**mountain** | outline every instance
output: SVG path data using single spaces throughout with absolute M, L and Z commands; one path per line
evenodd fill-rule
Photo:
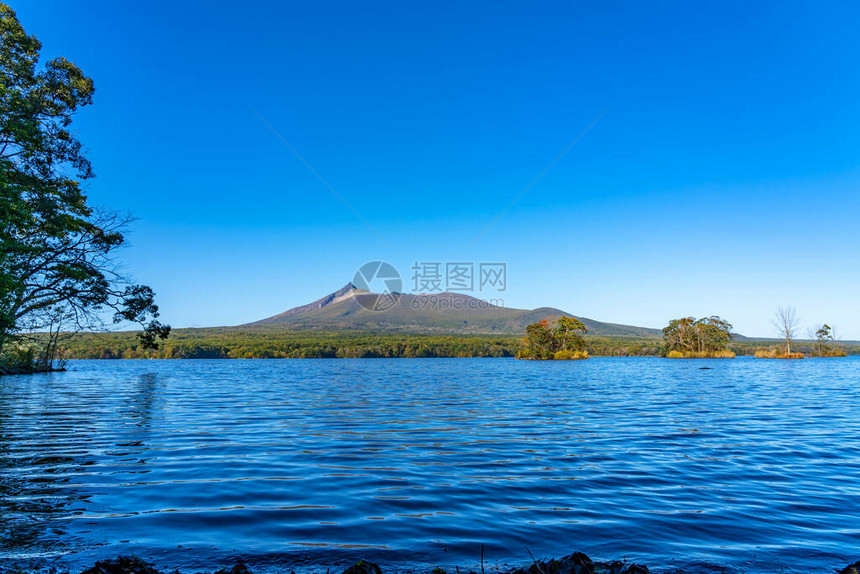
M 350 283 L 340 289 L 311 303 L 290 309 L 274 316 L 240 326 L 247 329 L 267 329 L 334 331 L 342 330 L 396 332 L 416 334 L 522 334 L 527 325 L 546 318 L 575 315 L 556 308 L 544 307 L 531 310 L 508 308 L 493 305 L 471 296 L 455 293 L 382 295 L 359 289 Z M 590 335 L 626 337 L 650 337 L 661 336 L 661 330 L 602 322 L 577 316 L 586 326 Z

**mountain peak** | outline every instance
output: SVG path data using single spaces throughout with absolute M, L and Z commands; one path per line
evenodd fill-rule
M 364 291 L 356 287 L 352 282 L 349 282 L 339 289 L 319 299 L 308 304 L 292 308 L 274 316 L 247 324 L 248 326 L 257 325 L 262 325 L 274 323 L 279 323 L 295 315 L 300 315 L 309 312 L 321 309 L 329 305 L 350 297 L 357 293 L 363 293 Z

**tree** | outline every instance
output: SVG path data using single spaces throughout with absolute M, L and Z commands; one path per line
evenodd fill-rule
M 539 359 L 552 358 L 553 354 L 557 349 L 558 345 L 558 341 L 554 335 L 553 329 L 550 325 L 549 320 L 545 319 L 526 326 L 526 337 L 524 341 L 526 347 L 523 356 L 535 359 Z
M 725 350 L 732 337 L 730 333 L 733 325 L 717 316 L 696 319 L 692 317 L 673 319 L 663 330 L 664 344 L 667 352 L 676 351 L 682 353 L 710 353 Z
M 706 352 L 723 350 L 727 348 L 729 342 L 732 338 L 731 332 L 732 326 L 729 322 L 724 320 L 717 316 L 713 316 L 700 319 L 696 322 L 696 328 L 699 340 L 700 351 Z
M 583 336 L 586 331 L 585 325 L 579 320 L 574 317 L 562 317 L 558 319 L 545 319 L 526 326 L 526 336 L 523 340 L 523 347 L 518 354 L 519 358 L 538 359 L 587 359 L 586 344 Z
M 800 322 L 799 318 L 794 307 L 790 306 L 778 306 L 773 320 L 773 324 L 777 331 L 780 337 L 785 339 L 786 343 L 786 350 L 787 354 L 791 354 L 791 342 L 796 336 L 797 329 Z
M 555 325 L 553 332 L 554 336 L 561 340 L 561 350 L 585 350 L 585 342 L 583 336 L 587 331 L 586 326 L 577 318 L 564 316 L 559 318 Z
M 93 81 L 70 61 L 60 57 L 39 66 L 40 41 L 25 33 L 11 7 L 0 2 L 0 349 L 22 330 L 55 327 L 57 317 L 65 317 L 63 324 L 74 330 L 99 326 L 107 316 L 116 323 L 133 322 L 142 325 L 141 339 L 144 346 L 157 346 L 156 339 L 168 337 L 169 327 L 160 323 L 152 289 L 132 282 L 120 273 L 112 254 L 125 243 L 123 232 L 128 220 L 111 213 L 94 211 L 88 204 L 80 183 L 94 176 L 90 163 L 82 152 L 82 145 L 70 129 L 73 117 L 79 108 L 92 104 Z
M 671 320 L 668 326 L 663 329 L 663 337 L 668 350 L 689 351 L 693 351 L 693 337 L 695 320 L 692 316 L 683 318 Z
M 814 335 L 819 356 L 824 356 L 825 351 L 829 351 L 830 349 L 829 343 L 834 341 L 834 335 L 832 329 L 828 324 L 817 326 Z

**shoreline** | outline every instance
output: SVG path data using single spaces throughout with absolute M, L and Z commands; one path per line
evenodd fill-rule
M 559 559 L 537 560 L 532 556 L 532 563 L 518 568 L 504 569 L 491 568 L 493 574 L 650 574 L 654 572 L 644 565 L 619 560 L 607 561 L 594 561 L 582 552 L 575 552 Z M 92 566 L 84 570 L 79 574 L 199 574 L 199 571 L 183 570 L 162 570 L 152 563 L 133 556 L 119 556 L 115 558 L 98 561 Z M 343 570 L 341 574 L 384 574 L 382 569 L 377 563 L 361 560 Z M 254 574 L 253 568 L 240 561 L 231 565 L 219 566 L 203 571 L 215 574 Z M 831 566 L 830 571 L 839 574 L 860 574 L 860 560 L 840 568 Z M 456 574 L 486 574 L 482 555 L 482 562 L 477 570 L 456 568 Z M 455 574 L 437 567 L 430 570 L 428 574 Z M 4 574 L 22 574 L 28 570 L 14 569 L 8 570 L 0 569 Z M 293 574 L 288 564 L 284 564 L 284 571 Z M 320 569 L 324 568 L 330 574 L 331 567 L 320 565 Z M 413 568 L 406 568 L 411 573 L 419 572 Z
M 5 376 L 31 375 L 40 374 L 46 374 L 56 372 L 63 372 L 67 370 L 65 367 L 60 367 L 45 369 L 36 368 L 6 367 L 0 367 L 0 377 Z

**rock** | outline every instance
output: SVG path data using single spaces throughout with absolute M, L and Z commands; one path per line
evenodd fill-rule
M 161 574 L 152 565 L 140 559 L 133 557 L 125 557 L 121 556 L 115 559 L 99 561 L 92 567 L 82 572 L 82 574 Z
M 374 563 L 364 561 L 360 561 L 345 570 L 342 574 L 382 574 L 380 567 Z
M 540 562 L 534 561 L 533 564 L 526 569 L 518 569 L 510 574 L 595 574 L 595 565 L 588 556 L 580 552 L 576 553 L 558 560 L 553 559 L 548 562 Z
M 574 552 L 576 553 L 561 559 L 564 561 L 570 561 L 576 569 L 570 570 L 576 574 L 585 573 L 592 574 L 595 570 L 595 566 L 592 560 L 585 554 L 581 552 Z
M 217 571 L 213 574 L 251 574 L 251 571 L 244 564 L 240 563 L 230 569 L 224 568 Z
M 853 564 L 848 565 L 844 569 L 840 570 L 838 574 L 860 574 L 860 561 L 858 561 Z
M 547 562 L 535 562 L 527 569 L 516 570 L 511 574 L 651 574 L 646 567 L 634 564 L 629 564 L 619 561 L 607 562 L 593 562 L 585 553 L 577 552 L 558 560 L 551 560 Z
M 650 574 L 649 570 L 643 566 L 635 564 L 629 564 L 619 561 L 614 561 L 610 563 L 599 563 L 595 564 L 594 574 Z

